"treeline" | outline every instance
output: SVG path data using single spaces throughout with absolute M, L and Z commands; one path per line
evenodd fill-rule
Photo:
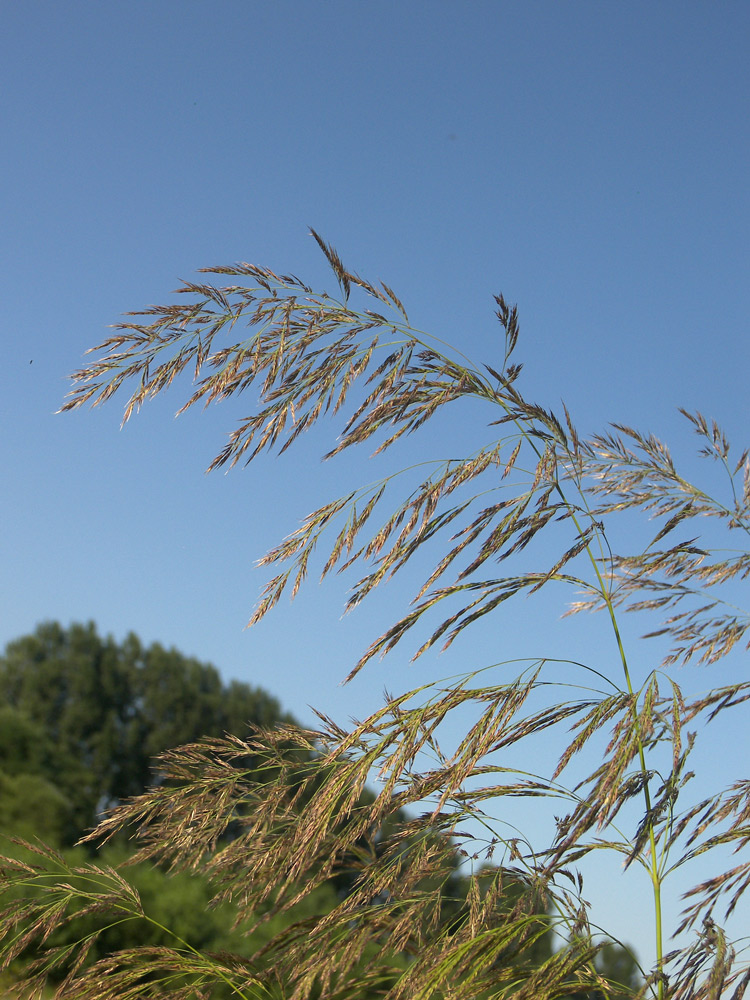
M 98 816 L 122 800 L 142 793 L 154 779 L 154 758 L 163 751 L 210 736 L 247 733 L 248 725 L 268 727 L 292 720 L 268 692 L 237 681 L 224 684 L 216 668 L 156 644 L 146 647 L 132 633 L 119 645 L 112 637 L 100 638 L 93 623 L 65 628 L 56 623 L 45 623 L 32 634 L 9 643 L 0 662 L 0 829 L 31 833 L 68 847 L 96 822 Z
M 269 729 L 295 722 L 266 691 L 235 680 L 225 684 L 215 668 L 156 644 L 146 647 L 132 633 L 121 643 L 99 635 L 94 624 L 63 626 L 46 622 L 32 634 L 10 642 L 0 660 L 0 834 L 45 842 L 58 849 L 71 867 L 91 853 L 92 845 L 74 846 L 106 811 L 165 779 L 157 755 L 176 747 L 230 734 L 246 739 L 252 726 Z M 212 907 L 213 888 L 201 873 L 174 875 L 150 862 L 126 869 L 152 921 L 121 920 L 99 937 L 89 957 L 146 944 L 169 945 L 178 937 L 200 951 L 250 956 L 281 930 L 280 921 L 303 920 L 325 912 L 354 887 L 356 864 L 329 877 L 300 910 L 275 917 L 269 901 L 269 919 L 248 939 L 235 926 L 231 903 Z M 443 926 L 459 926 L 468 912 L 469 879 L 462 876 L 457 853 L 441 886 Z M 626 951 L 612 945 L 599 954 L 602 973 L 631 987 L 637 980 L 634 962 Z M 97 852 L 97 864 L 119 866 L 130 861 L 135 844 L 121 836 Z M 551 934 L 543 933 L 534 947 L 534 960 L 542 964 L 552 954 Z M 80 925 L 55 932 L 53 944 L 65 946 L 70 935 L 83 933 Z M 384 830 L 369 837 L 368 850 L 387 839 Z M 510 907 L 518 896 L 510 882 L 505 903 Z M 90 930 L 101 916 L 94 914 L 86 918 Z M 396 811 L 395 823 L 407 823 L 409 818 Z M 252 773 L 253 761 L 245 758 L 241 765 Z M 410 960 L 406 955 L 393 957 L 397 964 Z M 633 996 L 633 989 L 610 996 Z M 253 779 L 263 781 L 262 768 Z

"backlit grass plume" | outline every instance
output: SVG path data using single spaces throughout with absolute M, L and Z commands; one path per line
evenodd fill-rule
M 78 373 L 64 411 L 126 391 L 125 418 L 172 384 L 188 395 L 180 410 L 236 396 L 246 413 L 209 468 L 247 463 L 266 449 L 286 450 L 320 419 L 340 414 L 329 460 L 361 443 L 380 455 L 450 407 L 452 419 L 477 421 L 477 447 L 464 457 L 420 455 L 418 464 L 352 490 L 318 508 L 260 561 L 274 570 L 250 622 L 258 622 L 286 592 L 294 596 L 309 572 L 359 571 L 345 606 L 351 610 L 397 574 L 411 580 L 412 604 L 353 660 L 350 676 L 404 642 L 415 657 L 449 645 L 489 613 L 502 623 L 507 601 L 554 585 L 570 592 L 560 611 L 598 610 L 607 617 L 612 651 L 592 666 L 554 657 L 507 662 L 498 628 L 498 663 L 388 699 L 378 711 L 346 730 L 322 714 L 317 731 L 286 729 L 190 745 L 163 756 L 161 785 L 114 810 L 87 839 L 92 844 L 123 830 L 136 831 L 137 859 L 208 875 L 218 901 L 234 906 L 238 925 L 252 934 L 279 913 L 290 920 L 250 956 L 204 956 L 181 944 L 85 961 L 86 935 L 60 959 L 44 957 L 54 928 L 85 913 L 82 879 L 99 878 L 108 884 L 97 905 L 137 918 L 127 881 L 91 866 L 71 874 L 8 862 L 2 876 L 11 902 L 2 917 L 8 960 L 27 944 L 39 954 L 37 972 L 19 987 L 31 991 L 62 961 L 61 997 L 277 996 L 297 1000 L 383 996 L 398 1000 L 639 996 L 699 1000 L 743 997 L 750 976 L 742 942 L 731 937 L 732 916 L 750 880 L 750 784 L 708 776 L 713 792 L 702 800 L 692 795 L 691 753 L 727 710 L 746 711 L 750 682 L 719 686 L 687 698 L 672 665 L 714 662 L 747 644 L 748 614 L 735 606 L 737 586 L 749 573 L 750 469 L 747 450 L 736 456 L 719 427 L 699 414 L 685 414 L 706 455 L 723 469 L 727 488 L 717 498 L 682 475 L 662 441 L 621 425 L 588 439 L 580 436 L 566 407 L 560 415 L 527 399 L 519 388 L 518 311 L 497 295 L 498 351 L 482 365 L 412 325 L 397 294 L 348 270 L 332 247 L 313 232 L 338 281 L 338 296 L 315 292 L 300 279 L 248 264 L 205 269 L 206 282 L 184 284 L 175 303 L 129 314 Z M 601 849 L 646 872 L 651 895 L 632 919 L 653 922 L 655 964 L 627 983 L 605 973 L 606 937 L 592 923 L 578 864 Z M 662 667 L 634 673 L 635 643 L 624 638 L 619 615 L 626 610 L 659 617 L 649 634 L 667 645 Z M 689 888 L 679 926 L 665 927 L 663 896 L 697 857 L 716 855 L 716 874 Z M 514 802 L 525 797 L 548 807 L 548 834 L 525 835 L 511 827 Z M 650 534 L 638 552 L 612 550 L 620 517 L 643 518 Z M 538 774 L 521 769 L 511 749 L 529 744 L 529 760 L 541 734 L 557 749 Z M 466 898 L 450 898 L 457 855 L 471 870 Z M 443 745 L 447 717 L 471 718 L 458 745 Z M 335 905 L 298 911 L 326 886 L 340 885 Z M 249 755 L 266 758 L 267 781 L 242 767 Z M 725 549 L 721 530 L 742 544 Z M 552 928 L 564 943 L 549 947 Z

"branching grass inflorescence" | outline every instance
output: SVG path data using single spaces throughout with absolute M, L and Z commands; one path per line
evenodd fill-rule
M 690 889 L 678 933 L 700 930 L 688 944 L 667 953 L 661 891 L 672 874 L 715 848 L 747 849 L 750 804 L 746 780 L 684 806 L 695 739 L 720 714 L 750 699 L 750 685 L 738 682 L 689 699 L 668 669 L 677 662 L 713 663 L 745 641 L 750 619 L 724 596 L 727 584 L 745 580 L 750 570 L 748 551 L 721 552 L 704 541 L 697 520 L 706 517 L 740 536 L 750 528 L 750 464 L 747 451 L 734 459 L 723 431 L 699 414 L 685 414 L 708 456 L 725 469 L 729 497 L 719 501 L 683 477 L 663 442 L 622 425 L 585 441 L 564 407 L 562 417 L 524 397 L 518 389 L 518 313 L 499 295 L 494 302 L 503 337 L 502 363 L 477 365 L 449 345 L 413 327 L 397 294 L 348 270 L 334 249 L 313 232 L 338 281 L 340 298 L 314 292 L 297 277 L 246 264 L 203 271 L 240 284 L 185 283 L 178 293 L 188 301 L 135 313 L 96 349 L 99 358 L 77 372 L 65 410 L 109 400 L 122 386 L 131 388 L 124 419 L 188 371 L 195 386 L 181 410 L 253 391 L 258 397 L 209 468 L 246 463 L 268 448 L 287 449 L 322 417 L 342 413 L 343 429 L 328 459 L 364 442 L 381 454 L 451 405 L 480 404 L 502 435 L 466 456 L 425 460 L 408 474 L 397 472 L 322 505 L 260 562 L 275 569 L 250 622 L 258 622 L 287 591 L 295 596 L 321 548 L 320 575 L 360 567 L 346 605 L 354 609 L 387 580 L 434 559 L 417 581 L 411 606 L 365 649 L 349 675 L 416 635 L 414 656 L 443 647 L 512 598 L 564 583 L 578 592 L 570 610 L 605 610 L 619 667 L 616 673 L 570 663 L 582 680 L 573 690 L 555 681 L 555 660 L 533 659 L 500 684 L 479 670 L 394 697 L 363 721 L 346 730 L 322 715 L 319 731 L 286 729 L 177 748 L 162 758 L 163 783 L 113 811 L 86 840 L 136 830 L 137 859 L 208 874 L 218 901 L 231 901 L 239 925 L 249 931 L 283 912 L 292 920 L 249 959 L 203 956 L 180 947 L 109 956 L 86 965 L 84 939 L 60 988 L 60 997 L 118 996 L 198 996 L 229 988 L 238 996 L 433 998 L 611 996 L 741 998 L 750 979 L 747 963 L 720 923 L 732 915 L 750 880 L 750 862 L 743 861 Z M 606 942 L 590 924 L 578 862 L 604 849 L 647 871 L 652 887 L 656 960 L 637 989 L 605 979 L 596 964 Z M 8 962 L 29 942 L 40 946 L 79 888 L 8 862 L 2 879 L 19 899 L 32 883 L 44 902 L 14 903 L 2 916 Z M 662 616 L 650 634 L 670 644 L 663 665 L 635 684 L 618 618 L 620 609 Z M 548 802 L 555 825 L 546 843 L 533 843 L 498 822 L 503 802 L 521 798 Z M 628 510 L 658 520 L 650 542 L 637 554 L 612 552 L 610 524 Z M 545 774 L 532 774 L 507 762 L 504 753 L 544 734 L 555 733 L 559 752 Z M 91 899 L 134 916 L 136 905 L 122 876 L 90 867 L 75 876 L 107 880 L 107 894 Z M 332 908 L 295 921 L 295 907 L 347 873 L 347 888 Z M 451 908 L 449 887 L 457 850 L 472 867 L 469 896 Z M 470 707 L 475 719 L 455 748 L 441 745 L 444 719 Z M 258 781 L 241 763 L 249 755 L 265 757 L 268 780 Z M 556 951 L 539 950 L 553 926 L 568 942 Z M 669 545 L 665 540 L 689 524 L 689 536 Z M 366 792 L 373 773 L 379 777 L 377 795 Z

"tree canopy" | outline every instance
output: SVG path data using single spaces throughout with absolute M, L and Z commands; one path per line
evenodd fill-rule
M 263 690 L 235 680 L 223 682 L 217 668 L 156 644 L 145 647 L 132 632 L 119 644 L 111 636 L 101 637 L 93 623 L 63 626 L 52 622 L 40 625 L 35 632 L 9 643 L 0 659 L 0 768 L 7 786 L 3 801 L 16 800 L 16 811 L 33 800 L 13 790 L 20 784 L 48 782 L 47 796 L 63 843 L 73 843 L 105 810 L 127 798 L 143 793 L 155 776 L 155 758 L 159 753 L 207 736 L 246 735 L 250 726 L 271 727 L 292 721 L 273 696 Z

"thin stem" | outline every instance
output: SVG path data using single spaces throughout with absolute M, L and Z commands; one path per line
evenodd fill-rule
M 661 884 L 656 852 L 656 840 L 653 822 L 649 822 L 650 873 L 653 891 L 655 915 L 655 937 L 657 973 L 661 973 L 663 966 L 663 921 L 661 895 Z M 628 693 L 632 697 L 634 693 L 629 667 L 612 600 L 604 581 L 597 561 L 591 549 L 591 545 L 587 544 L 586 549 L 599 585 L 599 589 L 607 608 L 621 663 Z M 647 811 L 647 816 L 651 814 L 652 807 L 643 741 L 635 702 L 631 708 L 631 714 L 637 738 L 639 765 L 641 773 L 645 779 L 643 784 L 644 804 Z M 576 509 L 567 498 L 557 476 L 553 487 L 570 512 L 572 521 L 579 534 L 582 534 L 582 528 L 576 514 Z M 521 425 L 519 419 L 514 416 L 514 422 L 522 435 L 541 460 L 541 453 L 535 441 Z M 658 1000 L 664 1000 L 664 982 L 659 974 L 657 990 Z M 510 409 L 505 401 L 495 393 L 495 398 L 509 414 Z M 579 491 L 583 497 L 583 491 L 579 485 Z M 597 536 L 605 532 L 597 530 Z

